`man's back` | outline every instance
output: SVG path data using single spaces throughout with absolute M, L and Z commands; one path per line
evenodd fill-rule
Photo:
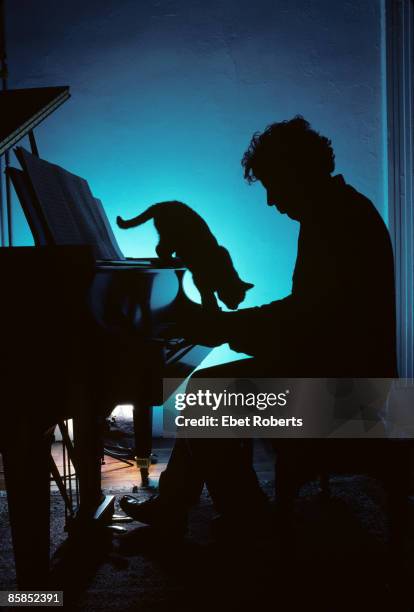
M 291 330 L 302 350 L 302 357 L 306 355 L 314 366 L 320 366 L 324 376 L 391 376 L 396 376 L 395 333 L 395 306 L 393 256 L 389 234 L 381 217 L 371 202 L 346 183 L 340 175 L 332 178 L 330 188 L 322 194 L 321 200 L 302 221 L 298 244 L 298 255 L 293 277 L 292 294 L 292 307 L 296 315 L 296 329 Z
M 393 377 L 397 375 L 395 340 L 395 297 L 392 247 L 386 226 L 372 203 L 345 182 L 340 175 L 329 180 L 329 187 L 320 192 L 320 197 L 308 210 L 302 219 L 298 242 L 298 253 L 292 281 L 292 293 L 286 298 L 258 308 L 246 309 L 234 314 L 230 345 L 237 350 L 244 351 L 274 366 L 278 375 L 298 377 Z

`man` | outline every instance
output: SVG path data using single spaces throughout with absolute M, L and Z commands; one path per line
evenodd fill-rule
M 212 317 L 197 309 L 183 324 L 184 334 L 193 341 L 214 346 L 226 342 L 235 350 L 249 354 L 253 358 L 199 371 L 190 384 L 196 387 L 198 378 L 265 377 L 393 377 L 397 375 L 395 342 L 395 304 L 392 248 L 386 226 L 371 202 L 344 181 L 341 175 L 334 176 L 334 155 L 330 141 L 313 130 L 303 117 L 297 116 L 291 120 L 269 125 L 263 133 L 254 135 L 242 160 L 244 175 L 249 183 L 259 181 L 267 192 L 267 204 L 300 223 L 297 258 L 292 281 L 292 293 L 285 298 L 257 308 L 243 309 L 237 312 L 221 312 Z M 205 482 L 218 511 L 231 520 L 265 516 L 267 504 L 252 467 L 248 443 L 238 440 L 177 440 L 167 468 L 160 478 L 160 495 L 141 504 L 129 496 L 120 500 L 123 509 L 136 519 L 159 528 L 185 530 L 187 510 L 198 498 Z M 300 471 L 320 446 L 304 440 L 285 440 L 274 443 L 279 456 L 278 488 L 282 492 L 301 480 Z

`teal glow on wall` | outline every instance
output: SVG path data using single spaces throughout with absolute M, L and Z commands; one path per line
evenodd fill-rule
M 381 74 L 381 23 L 380 2 L 369 0 L 345 2 L 290 0 L 256 0 L 254 7 L 246 0 L 172 0 L 137 2 L 130 0 L 73 0 L 69 3 L 23 1 L 8 4 L 10 87 L 70 84 L 73 97 L 36 131 L 42 156 L 88 179 L 95 195 L 102 199 L 111 222 L 117 214 L 134 215 L 152 202 L 173 198 L 184 200 L 204 216 L 220 242 L 228 248 L 243 279 L 256 283 L 244 304 L 249 307 L 288 295 L 296 252 L 297 224 L 267 208 L 263 189 L 258 185 L 248 186 L 242 179 L 240 160 L 253 132 L 263 129 L 268 123 L 302 113 L 314 127 L 332 138 L 337 158 L 337 168 L 350 183 L 374 200 L 379 209 L 383 210 Z M 153 257 L 157 237 L 152 226 L 124 232 L 115 228 L 115 233 L 126 256 Z M 20 211 L 15 212 L 15 234 L 20 245 L 31 242 Z

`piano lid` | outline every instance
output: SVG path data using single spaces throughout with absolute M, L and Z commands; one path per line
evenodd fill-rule
M 20 89 L 0 91 L 0 116 L 2 119 L 0 125 L 0 156 L 5 152 L 33 129 L 70 97 L 69 86 L 62 86 L 58 87 L 48 87 Z

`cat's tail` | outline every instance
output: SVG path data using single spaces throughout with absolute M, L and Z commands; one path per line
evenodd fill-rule
M 125 229 L 132 228 L 142 224 L 148 221 L 154 217 L 155 210 L 154 210 L 157 205 L 152 205 L 139 215 L 134 217 L 130 219 L 124 219 L 117 215 L 116 222 L 119 228 Z

